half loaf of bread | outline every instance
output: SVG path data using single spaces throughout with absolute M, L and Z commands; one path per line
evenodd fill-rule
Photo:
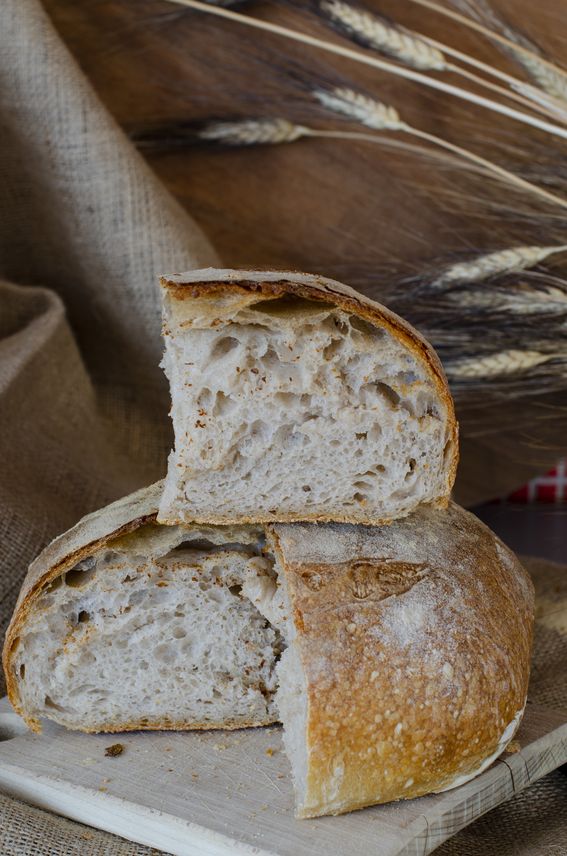
M 159 526 L 156 521 L 159 484 L 89 516 L 51 544 L 31 567 L 5 641 L 4 662 L 10 700 L 32 729 L 39 730 L 42 716 L 85 732 L 148 729 L 234 728 L 281 721 L 296 788 L 298 816 L 311 817 L 451 788 L 476 775 L 504 749 L 519 724 L 526 699 L 534 598 L 530 580 L 511 552 L 475 517 L 452 504 L 445 510 L 424 506 L 410 516 L 382 528 L 337 524 L 278 524 L 219 527 L 200 525 Z
M 458 453 L 454 409 L 442 368 L 433 349 L 410 325 L 382 306 L 335 281 L 299 273 L 207 270 L 162 277 L 166 352 L 163 364 L 171 386 L 175 448 L 171 455 L 159 519 L 163 523 L 198 522 L 205 523 L 327 521 L 379 524 L 407 515 L 422 503 L 446 504 L 454 480 Z

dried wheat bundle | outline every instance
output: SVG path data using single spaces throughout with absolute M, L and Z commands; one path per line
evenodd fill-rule
M 289 180 L 310 216 L 311 230 L 323 230 L 326 216 L 315 222 L 310 197 L 327 199 L 319 210 L 344 209 L 341 219 L 332 212 L 325 245 L 296 254 L 297 239 L 288 258 L 297 267 L 315 267 L 384 301 L 421 328 L 439 351 L 456 398 L 465 436 L 483 436 L 506 424 L 528 460 L 531 446 L 515 425 L 526 425 L 532 413 L 540 449 L 553 433 L 542 429 L 560 419 L 562 395 L 567 400 L 567 279 L 560 274 L 567 264 L 566 239 L 567 170 L 565 163 L 567 103 L 560 103 L 566 73 L 536 47 L 537 37 L 524 42 L 514 26 L 485 16 L 488 4 L 454 0 L 453 7 L 430 0 L 402 0 L 399 13 L 416 4 L 431 11 L 426 34 L 385 16 L 375 0 L 283 0 L 276 12 L 250 4 L 239 10 L 206 6 L 198 0 L 174 0 L 187 9 L 188 21 L 213 19 L 242 46 L 242 65 L 258 64 L 226 110 L 196 111 L 199 117 L 137 128 L 134 137 L 152 154 L 196 144 L 236 167 L 243 181 L 247 169 L 254 170 L 256 146 L 271 147 L 259 160 L 268 181 L 270 159 L 300 173 Z M 472 55 L 469 41 L 456 39 L 460 27 L 486 39 L 482 54 Z M 433 24 L 450 16 L 451 24 L 437 39 Z M 321 191 L 321 183 L 334 188 L 334 199 Z M 517 68 L 503 62 L 502 52 L 514 59 Z M 327 40 L 322 21 L 335 31 Z M 270 87 L 264 85 L 262 69 L 267 69 Z M 232 71 L 222 79 L 232 86 Z M 222 154 L 239 147 L 247 151 Z M 302 157 L 310 166 L 302 172 Z
M 559 108 L 553 99 L 546 98 L 540 90 L 530 86 L 506 73 L 446 44 L 399 26 L 363 8 L 343 0 L 321 0 L 319 10 L 336 29 L 352 38 L 355 42 L 389 56 L 411 68 L 433 72 L 452 72 L 480 86 L 491 90 L 500 96 L 518 102 L 524 107 L 567 120 L 567 112 Z M 505 83 L 506 88 L 487 79 L 486 75 Z M 481 74 L 471 72 L 462 64 L 476 68 Z M 552 69 L 545 69 L 550 74 L 554 73 Z
M 484 97 L 471 89 L 465 89 L 427 75 L 416 69 L 387 62 L 377 57 L 313 36 L 299 30 L 287 27 L 253 16 L 244 15 L 234 10 L 209 4 L 200 0 L 170 0 L 170 2 L 269 33 L 306 45 L 310 47 L 352 60 L 358 63 L 376 68 L 396 76 L 419 83 L 423 86 L 443 92 L 507 117 L 517 122 L 538 128 L 550 134 L 567 140 L 567 128 L 561 126 L 511 107 L 496 100 Z
M 435 342 L 457 400 L 490 400 L 490 394 L 512 398 L 562 392 L 567 386 L 567 280 L 542 272 L 526 269 L 553 255 L 548 248 L 512 248 L 508 253 L 502 252 L 479 257 L 476 265 L 472 262 L 463 263 L 463 269 L 475 274 L 473 289 L 467 276 L 458 280 L 432 276 L 428 283 L 420 279 L 406 281 L 397 289 L 399 297 L 392 302 L 398 310 L 406 313 Z M 514 256 L 525 267 L 512 269 L 509 263 Z M 440 265 L 442 271 L 455 270 L 458 266 Z M 487 265 L 486 258 L 497 259 Z M 497 265 L 498 256 L 503 264 Z

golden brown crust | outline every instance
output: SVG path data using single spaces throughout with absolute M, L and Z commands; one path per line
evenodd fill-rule
M 299 653 L 306 675 L 308 699 L 307 734 L 308 767 L 306 795 L 298 815 L 305 817 L 341 813 L 376 803 L 417 796 L 455 786 L 455 780 L 471 778 L 490 755 L 500 753 L 518 725 L 527 695 L 533 615 L 533 586 L 515 557 L 478 519 L 452 504 L 447 511 L 422 510 L 381 530 L 364 527 L 329 527 L 313 536 L 308 527 L 270 526 L 285 571 L 294 613 Z
M 448 469 L 446 495 L 448 499 L 455 479 L 458 463 L 458 429 L 453 402 L 441 363 L 434 349 L 426 339 L 406 321 L 379 303 L 334 280 L 298 272 L 206 269 L 160 277 L 160 285 L 173 299 L 182 301 L 198 297 L 258 293 L 265 299 L 274 299 L 290 294 L 310 300 L 330 302 L 347 312 L 351 312 L 373 324 L 387 329 L 399 341 L 405 344 L 419 361 L 427 368 L 434 382 L 440 398 L 447 410 L 448 420 L 448 442 L 450 446 L 451 461 Z M 365 523 L 371 522 L 375 525 L 383 521 L 369 521 L 367 517 Z M 322 520 L 326 518 L 314 517 L 310 520 Z

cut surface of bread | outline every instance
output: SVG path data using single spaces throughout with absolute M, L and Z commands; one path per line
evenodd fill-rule
M 274 666 L 281 648 L 280 632 L 269 624 L 244 593 L 250 584 L 275 588 L 269 563 L 255 554 L 255 544 L 232 545 L 216 550 L 197 537 L 151 558 L 117 541 L 111 548 L 81 562 L 54 581 L 37 602 L 32 626 L 22 638 L 15 666 L 25 678 L 21 685 L 24 704 L 37 716 L 50 715 L 65 726 L 95 730 L 131 728 L 137 723 L 146 728 L 188 723 L 205 728 L 265 724 L 277 719 L 273 698 L 276 686 Z M 45 686 L 45 674 L 49 675 L 49 693 Z
M 299 817 L 341 813 L 368 805 L 452 788 L 476 775 L 505 748 L 519 724 L 526 699 L 533 614 L 533 591 L 528 577 L 511 552 L 476 518 L 452 504 L 445 510 L 425 506 L 406 519 L 381 527 L 334 524 L 276 524 L 226 527 L 198 525 L 158 526 L 156 520 L 158 489 L 152 488 L 91 516 L 47 548 L 31 568 L 5 642 L 4 661 L 10 700 L 34 730 L 44 716 L 69 727 L 90 731 L 150 728 L 229 728 L 283 721 L 285 745 L 293 773 Z
M 163 364 L 170 383 L 175 440 L 159 515 L 161 523 L 198 522 L 218 523 L 305 520 L 380 523 L 406 515 L 422 503 L 446 502 L 454 479 L 457 455 L 456 428 L 453 406 L 441 367 L 432 349 L 409 325 L 380 305 L 333 281 L 294 273 L 209 270 L 163 277 L 165 355 Z

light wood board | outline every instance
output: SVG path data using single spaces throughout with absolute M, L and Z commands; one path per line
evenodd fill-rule
M 299 821 L 294 818 L 290 768 L 282 746 L 279 727 L 232 732 L 180 733 L 137 733 L 121 735 L 84 735 L 48 724 L 40 737 L 30 734 L 5 700 L 0 701 L 0 788 L 35 805 L 179 856 L 239 856 L 246 853 L 261 856 L 344 856 L 355 853 L 379 856 L 424 856 L 456 832 L 553 769 L 567 762 L 567 715 L 529 704 L 518 736 L 519 751 L 506 754 L 472 782 L 443 794 L 368 809 L 339 817 Z M 117 742 L 125 746 L 121 756 L 105 757 L 105 748 Z

